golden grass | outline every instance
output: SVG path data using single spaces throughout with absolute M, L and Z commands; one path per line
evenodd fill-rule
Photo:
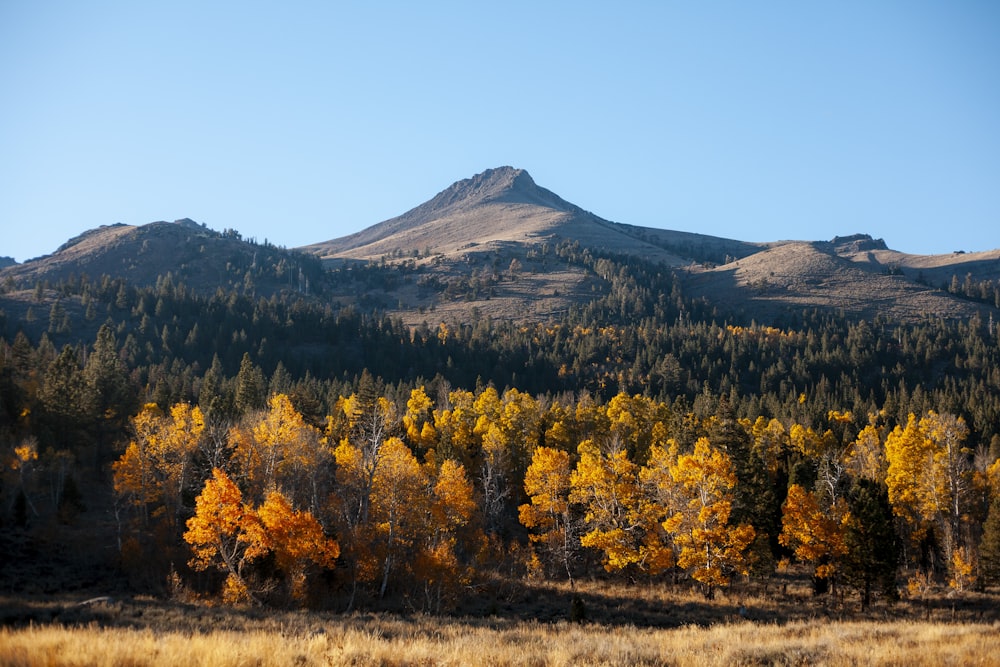
M 882 601 L 863 614 L 852 597 L 811 597 L 806 577 L 779 578 L 780 586 L 741 586 L 719 592 L 711 602 L 689 587 L 582 581 L 575 585 L 522 583 L 470 595 L 455 616 L 434 616 L 396 611 L 343 613 L 221 607 L 201 601 L 175 602 L 148 597 L 72 599 L 67 596 L 37 598 L 0 596 L 0 666 L 37 666 L 269 665 L 453 666 L 668 665 L 707 667 L 718 665 L 938 665 L 1000 664 L 1000 606 L 994 593 L 970 593 L 958 598 L 941 593 L 926 600 Z M 585 600 L 586 622 L 568 622 L 571 599 Z
M 494 621 L 466 621 L 429 617 L 371 616 L 345 616 L 309 630 L 302 627 L 269 630 L 184 632 L 160 632 L 150 629 L 44 626 L 0 630 L 0 665 L 32 667 L 42 666 L 255 665 L 262 667 L 282 665 L 532 665 L 669 665 L 707 667 L 718 665 L 944 665 L 995 664 L 1000 658 L 1000 624 L 953 624 L 906 621 L 880 622 L 795 622 L 785 625 L 762 625 L 749 622 L 669 629 Z

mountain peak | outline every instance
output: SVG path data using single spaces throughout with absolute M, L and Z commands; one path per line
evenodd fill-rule
M 439 211 L 448 208 L 482 204 L 492 201 L 510 201 L 518 199 L 517 195 L 529 197 L 540 190 L 526 170 L 508 166 L 490 169 L 463 180 L 457 181 L 420 207 Z
M 409 212 L 402 217 L 416 216 L 422 218 L 432 213 L 436 216 L 490 203 L 523 204 L 538 206 L 564 212 L 581 213 L 580 208 L 564 200 L 554 193 L 537 185 L 526 170 L 509 166 L 502 166 L 481 172 L 470 178 L 457 181 L 427 202 Z

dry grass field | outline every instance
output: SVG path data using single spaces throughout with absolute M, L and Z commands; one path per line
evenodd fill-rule
M 974 595 L 957 600 L 943 596 L 924 602 L 881 603 L 862 616 L 854 599 L 812 599 L 803 585 L 772 592 L 732 591 L 709 602 L 690 590 L 665 591 L 659 587 L 629 587 L 590 582 L 571 589 L 565 585 L 537 586 L 492 602 L 492 612 L 474 602 L 452 617 L 396 612 L 344 613 L 223 608 L 204 603 L 179 603 L 146 597 L 101 599 L 84 605 L 67 599 L 0 598 L 0 665 L 262 665 L 698 665 L 987 665 L 1000 663 L 1000 623 L 996 596 Z M 586 618 L 571 622 L 567 600 L 582 599 Z
M 690 626 L 674 629 L 651 629 L 526 622 L 466 622 L 431 618 L 351 617 L 319 624 L 312 630 L 293 627 L 244 631 L 207 629 L 196 633 L 124 628 L 34 626 L 18 630 L 0 629 L 0 665 L 56 665 L 211 665 L 215 666 L 354 665 L 688 665 L 702 667 L 730 665 L 989 665 L 1000 659 L 1000 625 L 963 624 L 959 625 L 925 622 L 797 622 L 787 625 L 757 625 L 749 622 L 703 627 Z

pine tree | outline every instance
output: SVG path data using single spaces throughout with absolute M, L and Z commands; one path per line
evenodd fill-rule
M 223 391 L 223 386 L 225 382 L 225 375 L 218 354 L 214 354 L 210 368 L 203 377 L 198 396 L 198 405 L 207 418 L 218 417 L 227 410 Z
M 86 382 L 74 348 L 66 346 L 48 368 L 38 396 L 43 414 L 43 420 L 53 439 L 56 448 L 78 447 L 89 439 L 84 434 L 88 415 L 85 410 L 87 391 Z
M 248 353 L 244 353 L 236 379 L 235 396 L 235 408 L 238 414 L 242 415 L 251 411 L 264 409 L 266 400 L 266 387 L 261 369 L 253 363 Z
M 858 589 L 862 597 L 862 609 L 866 610 L 870 605 L 872 593 L 879 591 L 893 598 L 896 594 L 895 578 L 900 556 L 900 545 L 893 526 L 892 511 L 886 490 L 876 482 L 860 479 L 852 489 L 848 498 L 850 514 L 845 526 L 844 540 L 846 552 L 842 559 L 842 573 L 848 583 Z
M 991 503 L 988 515 L 983 527 L 983 533 L 980 544 L 979 560 L 981 581 L 985 586 L 1000 585 L 1000 497 L 995 497 Z
M 114 333 L 108 325 L 103 325 L 99 331 L 92 351 L 87 361 L 84 371 L 88 392 L 86 403 L 97 423 L 98 445 L 96 465 L 100 463 L 106 453 L 102 449 L 110 443 L 112 434 L 122 429 L 138 406 L 138 394 L 131 385 L 127 371 L 118 354 L 118 349 Z

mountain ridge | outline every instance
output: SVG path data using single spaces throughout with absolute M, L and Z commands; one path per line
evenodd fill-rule
M 307 284 L 337 304 L 364 304 L 401 317 L 414 326 L 435 310 L 435 318 L 468 321 L 474 311 L 500 320 L 544 319 L 607 291 L 609 277 L 552 252 L 554 248 L 578 247 L 593 256 L 624 257 L 657 265 L 677 274 L 680 287 L 690 295 L 718 306 L 721 311 L 761 321 L 804 308 L 832 309 L 856 317 L 971 317 L 985 306 L 954 295 L 956 282 L 968 293 L 971 283 L 1000 286 L 1000 251 L 913 256 L 890 249 L 884 241 L 865 234 L 839 235 L 828 241 L 747 242 L 698 233 L 637 226 L 606 220 L 538 185 L 526 170 L 504 165 L 458 181 L 408 211 L 350 235 L 289 250 L 245 240 L 234 229 L 220 233 L 190 219 L 137 225 L 112 224 L 83 232 L 44 257 L 0 269 L 0 276 L 9 285 L 61 280 L 73 275 L 120 276 L 141 284 L 153 284 L 167 272 L 201 293 L 234 288 L 250 293 L 307 292 Z M 400 276 L 373 286 L 347 274 L 325 281 L 319 262 L 329 267 L 379 264 Z

